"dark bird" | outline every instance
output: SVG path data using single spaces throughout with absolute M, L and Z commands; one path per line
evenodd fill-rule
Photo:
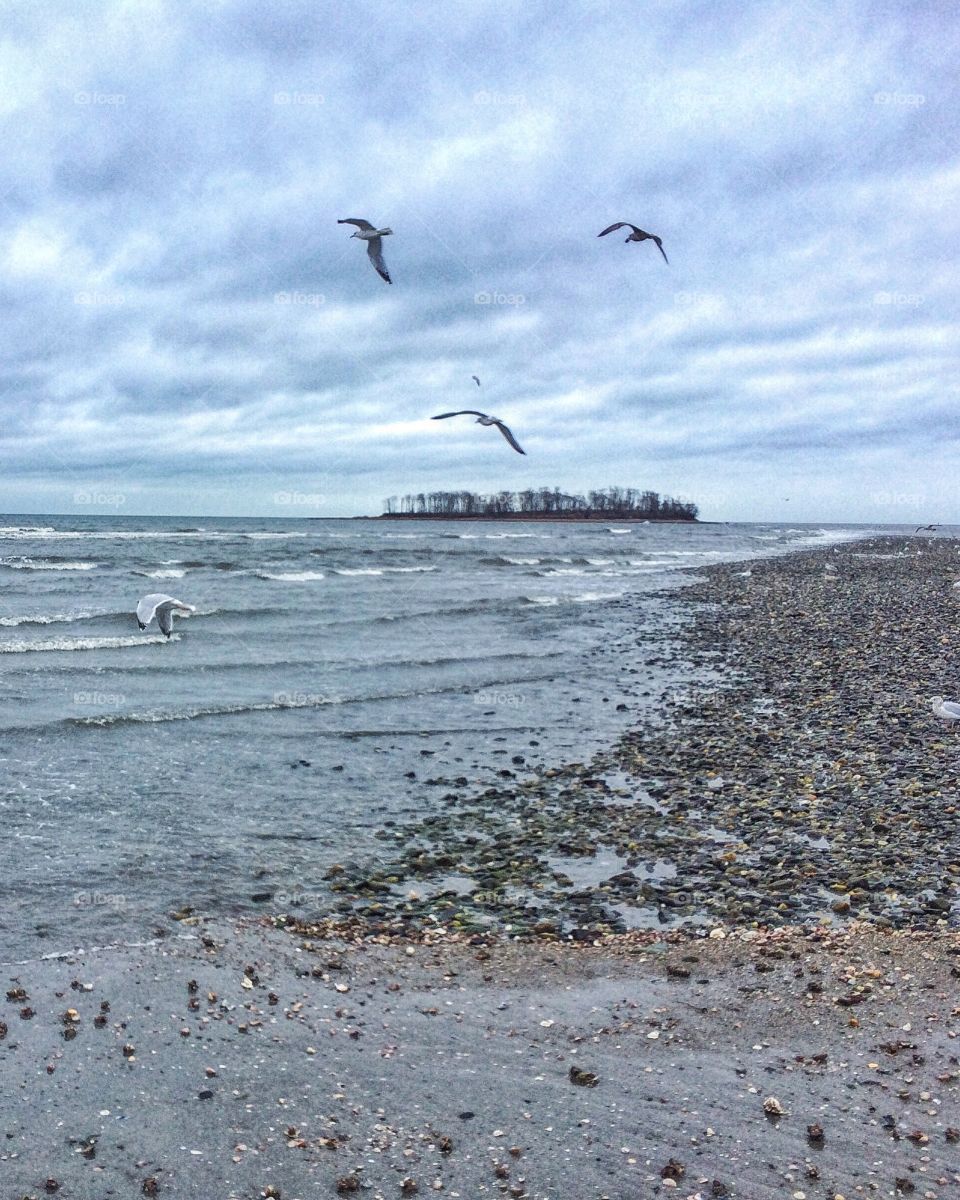
M 667 263 L 670 264 L 663 249 L 662 242 L 660 237 L 642 230 L 628 222 L 619 222 L 609 226 L 597 236 L 602 237 L 617 230 L 627 227 L 632 230 L 631 234 L 625 239 L 625 243 L 634 242 L 641 242 L 645 240 L 653 240 Z
M 457 410 L 459 411 L 440 414 L 430 418 L 435 420 L 444 419 L 461 415 L 472 415 L 478 418 L 476 423 L 486 426 L 496 426 L 506 440 L 514 450 L 521 454 L 526 454 L 520 446 L 505 423 L 498 419 L 487 415 L 476 410 Z
M 936 532 L 939 526 L 934 524 L 928 524 L 927 526 L 921 526 L 916 528 L 915 532 L 926 531 Z
M 373 266 L 382 279 L 388 284 L 392 284 L 382 253 L 382 236 L 393 234 L 390 228 L 377 229 L 368 220 L 355 218 L 338 219 L 338 223 L 347 223 L 357 226 L 358 231 L 350 236 L 354 238 L 359 238 L 367 242 L 367 252 Z
M 480 380 L 476 375 L 472 375 L 471 377 L 476 383 L 478 387 L 481 386 L 480 381 Z

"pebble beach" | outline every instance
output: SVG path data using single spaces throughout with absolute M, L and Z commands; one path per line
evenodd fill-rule
M 500 784 L 472 789 L 468 778 L 434 777 L 423 818 L 383 824 L 376 858 L 330 867 L 331 906 L 233 921 L 186 908 L 170 915 L 152 942 L 5 965 L 0 1014 L 0 1179 L 5 1195 L 263 1197 L 509 1196 L 534 1200 L 635 1200 L 643 1196 L 828 1198 L 960 1195 L 960 836 L 957 831 L 957 729 L 932 715 L 931 695 L 956 695 L 960 543 L 950 538 L 875 537 L 832 548 L 698 571 L 673 598 L 677 619 L 659 627 L 637 615 L 626 673 L 655 668 L 671 681 L 655 715 L 591 758 L 526 772 L 521 762 L 502 767 Z

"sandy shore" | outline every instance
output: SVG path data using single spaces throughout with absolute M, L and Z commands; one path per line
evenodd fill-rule
M 960 1185 L 960 982 L 960 938 L 948 933 L 782 931 L 652 942 L 627 937 L 605 947 L 496 944 L 306 946 L 279 929 L 204 924 L 159 945 L 25 967 L 5 982 L 28 993 L 4 1004 L 1 1175 L 4 1196 L 72 1196 L 295 1197 L 350 1195 L 526 1196 L 534 1200 L 626 1200 L 655 1195 L 715 1197 L 953 1196 Z
M 165 1195 L 174 1197 L 511 1196 L 542 1200 L 640 1200 L 643 1196 L 801 1198 L 960 1195 L 960 935 L 957 931 L 957 733 L 931 717 L 928 695 L 956 692 L 958 544 L 944 539 L 881 540 L 711 572 L 681 595 L 691 617 L 670 639 L 638 625 L 635 672 L 650 658 L 709 666 L 716 684 L 665 696 L 663 722 L 632 733 L 602 755 L 476 793 L 454 780 L 428 820 L 385 831 L 381 862 L 334 871 L 338 910 L 243 924 L 187 917 L 156 943 L 5 967 L 0 1007 L 0 1197 Z

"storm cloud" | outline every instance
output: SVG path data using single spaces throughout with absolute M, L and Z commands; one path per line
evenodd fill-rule
M 337 5 L 300 2 L 107 0 L 80 4 L 0 4 L 0 287 L 5 317 L 0 333 L 0 503 L 7 512 L 97 512 L 107 500 L 131 513 L 338 515 L 379 511 L 383 496 L 411 491 L 631 485 L 698 501 L 705 518 L 957 522 L 959 225 L 956 67 L 960 22 L 943 4 L 665 1 L 632 8 L 599 0 Z M 528 453 L 524 460 L 468 422 L 430 423 L 433 412 L 476 405 L 508 421 Z M 338 218 L 356 216 L 393 228 L 383 247 L 394 285 L 384 285 Z M 615 220 L 629 220 L 662 236 L 669 268 L 652 244 L 596 235 Z

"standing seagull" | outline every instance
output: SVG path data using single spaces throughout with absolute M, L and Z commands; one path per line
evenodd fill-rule
M 174 609 L 185 612 L 194 612 L 196 608 L 164 594 L 150 594 L 139 601 L 136 611 L 137 620 L 141 630 L 145 629 L 156 615 L 159 628 L 168 639 L 172 635 L 172 617 Z
M 625 243 L 634 242 L 641 242 L 648 239 L 654 241 L 669 266 L 669 261 L 663 249 L 661 238 L 657 235 L 646 232 L 628 222 L 619 222 L 611 225 L 601 232 L 597 237 L 602 237 L 614 231 L 627 227 L 632 230 L 631 234 L 625 239 Z
M 381 237 L 392 234 L 391 228 L 376 229 L 368 220 L 355 218 L 341 219 L 338 223 L 347 223 L 357 226 L 358 230 L 351 237 L 367 241 L 367 252 L 373 266 L 384 281 L 388 284 L 392 284 L 382 253 L 382 244 Z
M 943 696 L 936 696 L 931 699 L 932 708 L 935 715 L 949 721 L 960 720 L 960 703 L 945 700 Z
M 435 420 L 444 419 L 460 415 L 473 415 L 477 417 L 477 423 L 486 426 L 496 426 L 513 449 L 522 455 L 526 453 L 520 446 L 505 423 L 498 419 L 487 415 L 476 410 L 460 410 L 437 415 L 431 418 Z

